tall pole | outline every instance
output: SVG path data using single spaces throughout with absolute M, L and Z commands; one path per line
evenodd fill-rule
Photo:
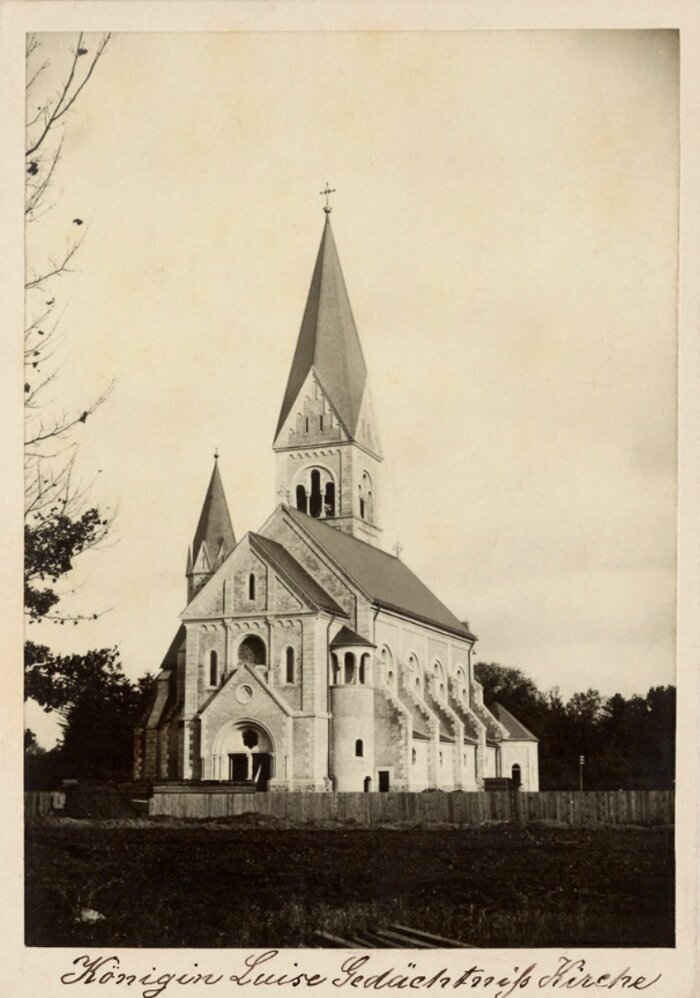
M 579 790 L 582 791 L 583 789 L 583 769 L 585 758 L 582 754 L 579 757 Z

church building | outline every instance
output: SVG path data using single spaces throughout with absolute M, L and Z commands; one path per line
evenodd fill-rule
M 157 677 L 150 709 L 135 730 L 134 777 L 159 781 L 223 781 L 271 791 L 368 791 L 479 790 L 488 778 L 506 777 L 528 790 L 538 790 L 538 740 L 501 705 L 488 710 L 473 672 L 474 632 L 452 613 L 399 557 L 382 550 L 381 448 L 364 360 L 326 207 L 323 233 L 273 443 L 279 504 L 262 526 L 237 541 L 216 460 L 187 560 L 187 605 Z

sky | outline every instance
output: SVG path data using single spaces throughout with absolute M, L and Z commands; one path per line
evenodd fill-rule
M 384 549 L 402 542 L 402 558 L 479 637 L 476 658 L 521 668 L 542 688 L 630 694 L 675 680 L 676 308 L 678 217 L 678 45 L 674 31 L 504 31 L 474 32 L 117 34 L 68 119 L 53 209 L 28 227 L 29 262 L 60 251 L 82 217 L 85 235 L 75 271 L 54 283 L 63 337 L 56 403 L 79 408 L 115 378 L 112 396 L 81 429 L 77 466 L 95 501 L 118 511 L 108 543 L 84 555 L 62 585 L 66 612 L 100 612 L 98 620 L 71 628 L 43 627 L 33 635 L 63 651 L 118 645 L 125 672 L 132 678 L 158 669 L 186 602 L 185 566 L 216 450 L 237 537 L 262 525 L 276 505 L 272 440 L 323 226 L 323 186 L 334 186 L 332 225 L 368 369 L 384 456 L 380 487 Z M 39 38 L 57 79 L 73 37 L 54 33 Z M 26 720 L 46 743 L 56 726 L 31 707 Z

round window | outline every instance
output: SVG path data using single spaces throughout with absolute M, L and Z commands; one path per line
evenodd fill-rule
M 244 704 L 248 703 L 253 699 L 254 693 L 253 687 L 248 684 L 241 684 L 236 691 L 236 697 L 239 703 Z

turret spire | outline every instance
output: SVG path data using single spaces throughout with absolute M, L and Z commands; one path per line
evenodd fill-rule
M 227 557 L 235 546 L 236 540 L 219 470 L 217 449 L 214 456 L 215 461 L 188 559 L 187 573 L 188 579 L 188 596 L 190 600 L 194 594 Z

